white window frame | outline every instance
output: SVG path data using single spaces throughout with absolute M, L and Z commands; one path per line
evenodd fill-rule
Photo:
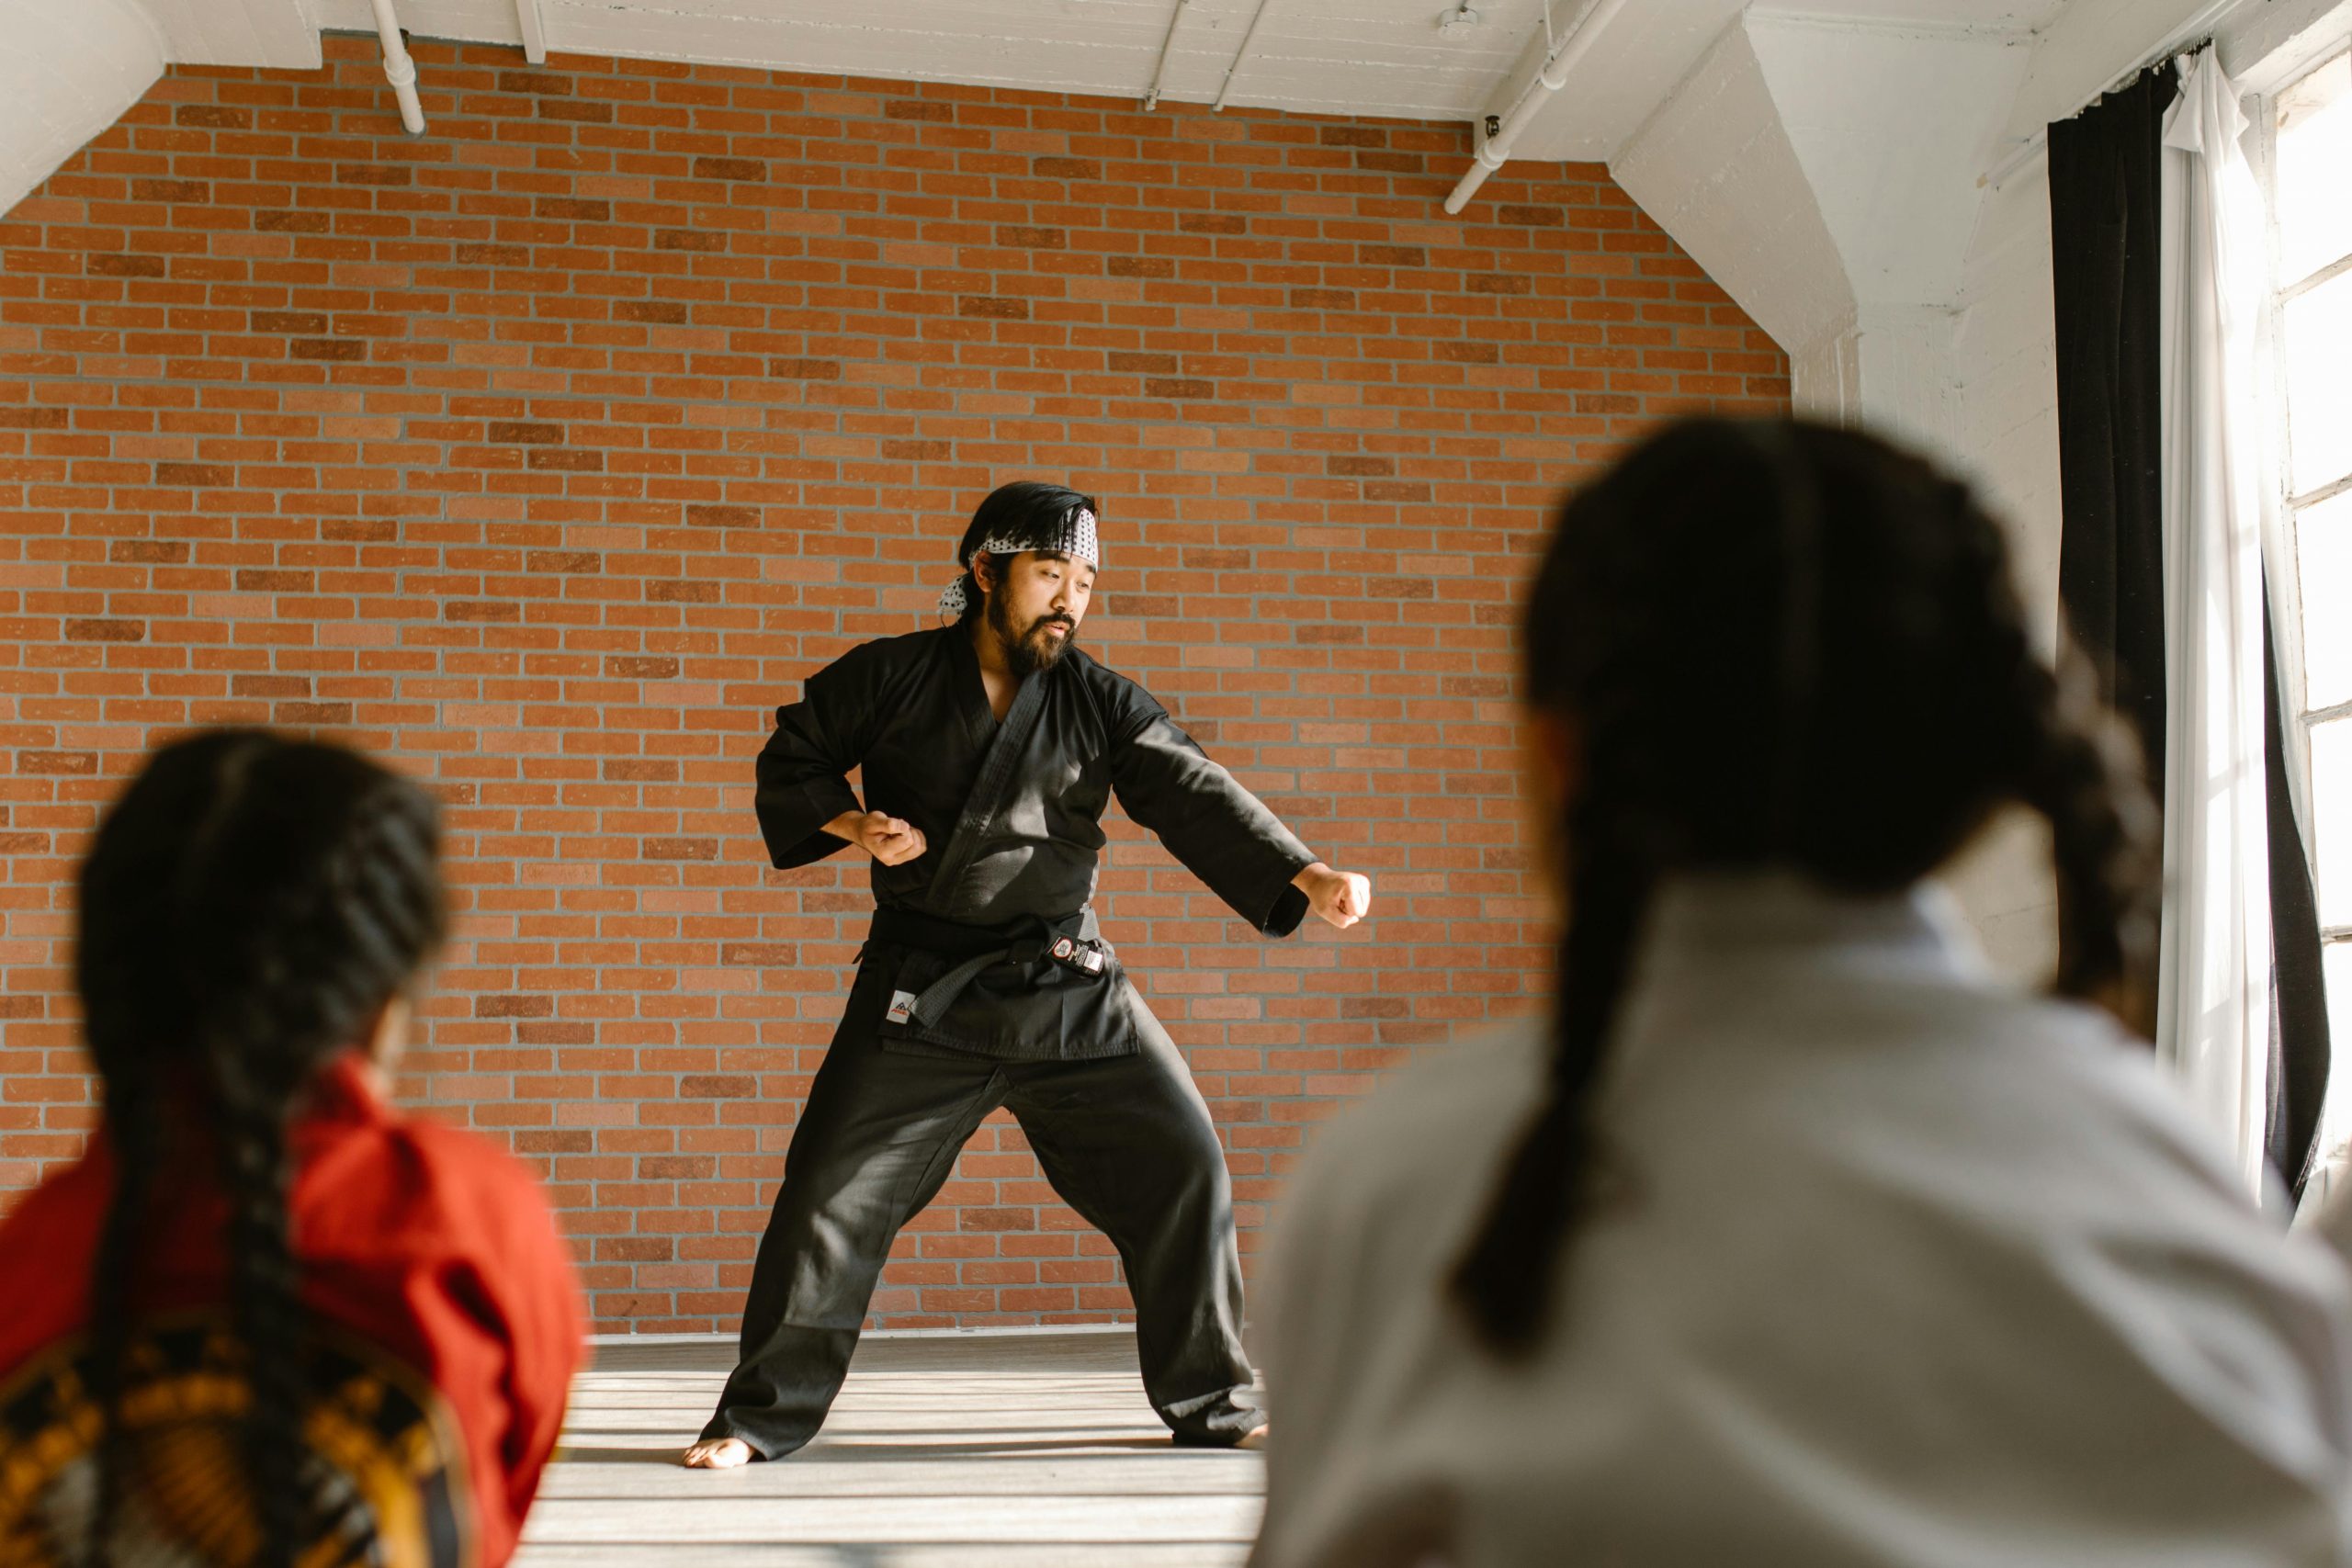
M 2285 378 L 2285 306 L 2289 300 L 2352 269 L 2351 252 L 2299 278 L 2281 278 L 2276 163 L 2279 98 L 2352 51 L 2352 41 L 2340 38 L 2279 77 L 2274 89 L 2248 96 L 2245 106 L 2253 133 L 2246 140 L 2269 216 L 2265 299 L 2267 357 L 2262 423 L 2270 471 L 2267 478 L 2270 504 L 2277 506 L 2283 556 L 2294 592 L 2273 599 L 2274 629 L 2294 667 L 2279 671 L 2284 722 L 2291 722 L 2301 734 L 2299 790 L 2311 813 L 2307 828 L 2314 837 L 2323 830 L 2311 761 L 2311 739 L 2318 724 L 2352 716 L 2352 700 L 2316 710 L 2309 708 L 2301 663 L 2302 605 L 2296 530 L 2301 512 L 2352 490 L 2352 471 L 2300 494 L 2293 493 Z M 2319 1146 L 2324 1153 L 2352 1140 L 2352 1042 L 2338 1029 L 2332 1043 L 2334 1059 Z M 2352 923 L 2321 927 L 2324 972 L 2330 949 L 2352 950 Z M 2352 1015 L 2342 998 L 2330 996 L 2327 1002 L 2334 1021 Z M 2352 824 L 2336 824 L 2338 831 L 2352 830 Z

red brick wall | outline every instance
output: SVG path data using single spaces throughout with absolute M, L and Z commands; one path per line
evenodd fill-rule
M 67 970 L 72 867 L 101 807 L 155 739 L 209 722 L 265 722 L 345 736 L 432 782 L 448 803 L 458 928 L 405 1078 L 408 1092 L 538 1163 L 579 1249 L 602 1328 L 729 1326 L 796 1112 L 839 1010 L 867 900 L 850 858 L 785 874 L 766 868 L 750 807 L 751 766 L 775 704 L 851 642 L 923 625 L 970 505 L 1008 477 L 1064 477 L 1104 499 L 1108 566 L 1089 644 L 1151 689 L 1328 857 L 1378 879 L 1378 917 L 1360 931 L 1261 945 L 1132 827 L 1114 832 L 1103 921 L 1191 1060 L 1229 1142 L 1247 1247 L 1305 1127 L 1404 1050 L 1522 1005 L 1547 966 L 1510 796 L 1512 603 L 1552 499 L 1626 434 L 1678 407 L 1782 405 L 1784 358 L 1597 167 L 1511 164 L 1459 221 L 1440 206 L 1464 157 L 1461 130 L 712 69 L 571 59 L 529 71 L 510 50 L 420 45 L 429 135 L 402 138 L 371 40 L 331 39 L 322 73 L 180 70 L 0 223 L 0 1191 L 75 1155 L 93 1116 Z M 875 1305 L 894 1325 L 1101 1318 L 1127 1304 L 1109 1247 L 1050 1198 L 1012 1124 L 1000 1118 L 904 1239 Z

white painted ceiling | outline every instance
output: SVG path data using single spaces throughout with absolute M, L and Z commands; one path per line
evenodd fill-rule
M 1214 101 L 1238 53 L 1258 0 L 1188 0 L 1169 40 L 1176 0 L 536 0 L 552 51 L 752 65 L 791 71 L 1139 97 L 1152 83 L 1164 40 L 1170 42 L 1166 96 L 1192 103 Z M 1235 75 L 1231 103 L 1339 115 L 1460 119 L 1473 116 L 1543 22 L 1542 0 L 1474 0 L 1479 25 L 1442 34 L 1436 24 L 1446 0 L 1268 0 L 1257 35 Z M 518 41 L 514 0 L 397 0 L 401 21 L 413 36 Z M 373 27 L 368 0 L 311 0 L 320 24 L 339 29 Z
M 1231 72 L 1230 104 L 1329 115 L 1464 121 L 1510 107 L 1545 56 L 1546 0 L 1469 0 L 1478 25 L 1442 32 L 1437 23 L 1459 0 L 393 0 L 411 37 L 521 44 L 525 35 L 520 7 L 531 7 L 548 50 L 1137 98 L 1150 86 L 1166 46 L 1165 97 L 1195 104 L 1215 101 Z M 1631 0 L 1520 145 L 1521 156 L 1605 159 L 1613 155 L 1692 68 L 1748 0 Z M 290 64 L 297 51 L 314 59 L 318 29 L 372 31 L 370 0 L 138 0 L 160 22 L 171 58 L 189 62 Z M 2019 34 L 2049 27 L 2067 0 L 1761 0 L 1761 7 L 1860 26 L 1980 29 Z M 1550 0 L 1551 36 L 1566 37 L 1598 0 Z
M 1849 20 L 1924 25 L 1937 28 L 2038 32 L 2056 20 L 2066 0 L 1770 0 L 1758 8 L 1770 12 L 1803 14 Z

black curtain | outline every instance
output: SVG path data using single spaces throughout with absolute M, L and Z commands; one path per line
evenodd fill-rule
M 2130 721 L 2143 744 L 2149 786 L 2161 807 L 2165 785 L 2165 682 L 2161 482 L 2160 281 L 2160 185 L 2163 118 L 2178 89 L 2174 71 L 2160 65 L 2075 118 L 2051 125 L 2048 135 L 2063 514 L 2059 590 L 2076 652 L 2090 668 L 2100 697 Z M 2138 1017 L 2154 1020 L 2156 975 L 2139 977 Z
M 2330 1069 L 2332 1052 L 2315 891 L 2291 803 L 2274 642 L 2267 601 L 2265 614 L 2266 776 L 2273 982 L 2267 1141 L 2269 1158 L 2298 1197 L 2318 1156 L 2319 1122 Z
M 2100 695 L 2132 722 L 2146 748 L 2150 784 L 2162 803 L 2165 746 L 2165 654 L 2160 440 L 2160 185 L 2162 119 L 2177 90 L 2173 71 L 2159 66 L 2048 133 L 2064 526 L 2058 585 L 2076 646 L 2095 673 Z
M 2161 520 L 2160 190 L 2162 121 L 2178 89 L 2168 63 L 2150 70 L 2075 118 L 2050 126 L 2049 141 L 2063 514 L 2059 591 L 2078 654 L 2090 668 L 2101 696 L 2131 721 L 2144 744 L 2149 784 L 2160 807 L 2165 794 L 2165 682 Z M 2275 657 L 2265 612 L 2266 752 L 2274 996 L 2267 1153 L 2298 1194 L 2312 1163 L 2331 1055 L 2314 893 L 2288 795 Z M 2143 976 L 2143 1016 L 2154 1019 L 2155 975 Z

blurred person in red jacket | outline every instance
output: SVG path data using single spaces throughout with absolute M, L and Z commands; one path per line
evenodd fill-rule
M 0 1224 L 0 1563 L 169 1562 L 284 1567 L 311 1560 L 492 1568 L 509 1559 L 556 1438 L 583 1339 L 578 1294 L 568 1254 L 535 1179 L 519 1163 L 472 1135 L 400 1115 L 387 1101 L 388 1076 L 408 1032 L 412 993 L 446 930 L 436 807 L 424 790 L 347 750 L 250 731 L 215 731 L 159 750 L 104 820 L 80 874 L 76 968 L 89 1051 L 103 1083 L 104 1119 L 84 1158 L 41 1183 Z

